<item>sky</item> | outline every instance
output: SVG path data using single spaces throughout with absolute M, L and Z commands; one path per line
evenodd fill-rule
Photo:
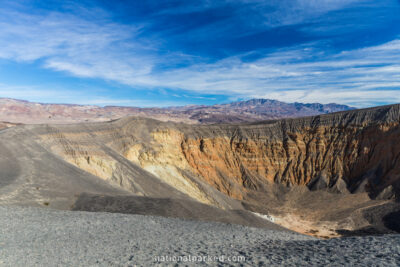
M 0 7 L 0 96 L 49 103 L 72 103 L 81 104 L 137 106 L 141 107 L 223 103 L 254 98 L 274 99 L 286 102 L 321 103 L 339 103 L 361 108 L 400 102 L 400 0 L 162 0 L 130 1 L 82 0 L 78 1 L 24 0 L 2 0 Z

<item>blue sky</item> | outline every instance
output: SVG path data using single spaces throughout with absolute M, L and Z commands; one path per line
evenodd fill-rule
M 222 103 L 251 98 L 267 98 L 290 102 L 312 102 L 329 103 L 333 102 L 363 107 L 400 102 L 400 0 L 392 0 L 204 0 L 90 1 L 5 0 L 0 5 L 0 97 L 9 97 L 42 102 L 108 105 L 163 106 Z

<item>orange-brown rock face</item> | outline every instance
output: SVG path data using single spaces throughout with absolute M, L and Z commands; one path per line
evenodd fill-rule
M 275 216 L 281 215 L 282 225 L 287 225 L 287 218 L 295 218 L 299 221 L 318 222 L 319 226 L 312 225 L 307 229 L 322 229 L 330 233 L 336 229 L 354 229 L 369 225 L 368 221 L 347 220 L 348 214 L 357 209 L 360 214 L 364 211 L 399 198 L 400 186 L 400 105 L 389 106 L 310 117 L 234 125 L 188 125 L 138 118 L 127 118 L 108 123 L 86 124 L 79 127 L 71 125 L 40 128 L 39 140 L 48 149 L 78 167 L 135 194 L 147 194 L 136 181 L 145 174 L 137 168 L 147 171 L 146 176 L 159 179 L 165 184 L 201 202 L 225 208 L 233 207 L 220 196 L 235 198 L 255 212 L 269 213 Z M 337 216 L 342 216 L 343 226 L 338 225 Z M 324 213 L 327 206 L 336 213 Z M 124 161 L 136 164 L 131 166 Z M 327 220 L 332 223 L 320 223 Z
M 240 188 L 255 190 L 264 181 L 273 181 L 287 185 L 310 185 L 319 182 L 320 187 L 339 187 L 338 181 L 346 182 L 350 190 L 365 190 L 359 186 L 367 186 L 367 190 L 375 194 L 385 187 L 398 181 L 400 172 L 400 145 L 398 141 L 400 134 L 399 123 L 392 123 L 379 127 L 373 126 L 336 127 L 322 126 L 302 129 L 297 132 L 287 132 L 287 138 L 280 140 L 263 136 L 254 138 L 228 137 L 204 138 L 189 138 L 183 141 L 181 145 L 183 154 L 193 170 L 203 177 L 207 182 L 228 195 L 240 198 Z M 361 184 L 365 180 L 367 184 Z
M 206 182 L 225 194 L 240 199 L 247 190 L 257 190 L 269 181 L 286 185 L 306 185 L 312 189 L 331 189 L 338 192 L 361 192 L 368 191 L 374 198 L 385 188 L 391 185 L 397 189 L 400 176 L 400 135 L 399 118 L 392 119 L 387 117 L 383 118 L 381 122 L 367 116 L 373 116 L 367 112 L 354 116 L 346 114 L 334 114 L 317 119 L 313 118 L 279 121 L 273 123 L 236 126 L 198 126 L 191 130 L 181 129 L 184 134 L 180 134 L 179 138 L 173 137 L 166 137 L 160 145 L 165 146 L 169 141 L 175 147 L 181 147 L 172 153 L 182 153 L 189 166 L 191 171 L 203 178 Z M 360 117 L 364 116 L 363 120 L 359 122 Z
M 391 198 L 398 190 L 400 182 L 400 116 L 399 105 L 339 113 L 313 117 L 273 121 L 243 125 L 191 125 L 164 123 L 142 119 L 133 120 L 127 119 L 105 126 L 91 126 L 84 132 L 59 133 L 50 137 L 58 144 L 52 150 L 64 156 L 70 162 L 98 176 L 108 179 L 112 177 L 116 164 L 99 144 L 103 144 L 185 193 L 193 194 L 207 203 L 207 198 L 189 177 L 197 177 L 221 192 L 237 199 L 242 199 L 250 191 L 262 191 L 265 186 L 272 183 L 288 186 L 297 185 L 305 185 L 314 190 L 322 189 L 340 192 L 367 192 L 373 197 Z M 390 188 L 380 195 L 388 186 Z M 43 138 L 47 140 L 48 133 Z

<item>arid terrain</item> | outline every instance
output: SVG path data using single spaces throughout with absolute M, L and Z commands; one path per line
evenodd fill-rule
M 129 1 L 71 0 L 65 1 L 7 0 L 0 4 L 0 266 L 84 266 L 124 267 L 149 266 L 319 266 L 400 266 L 400 0 L 164 0 Z
M 110 106 L 103 107 L 88 105 L 50 104 L 37 103 L 20 100 L 4 98 L 0 98 L 0 121 L 19 123 L 35 124 L 42 123 L 71 123 L 84 122 L 107 121 L 121 118 L 127 116 L 137 116 L 155 119 L 165 121 L 182 122 L 192 124 L 233 123 L 257 121 L 293 117 L 300 117 L 316 115 L 348 110 L 354 109 L 346 105 L 330 104 L 325 105 L 317 103 L 308 104 L 296 103 L 287 103 L 274 100 L 264 99 L 255 99 L 225 104 L 208 106 L 204 105 L 193 105 L 177 107 L 161 108 L 144 108 L 132 107 Z
M 69 124 L 16 125 L 0 131 L 0 172 L 1 178 L 0 203 L 10 205 L 25 205 L 61 209 L 120 212 L 237 223 L 250 226 L 269 227 L 269 221 L 298 232 L 323 238 L 347 235 L 394 233 L 399 231 L 400 153 L 400 104 L 360 110 L 354 110 L 303 118 L 275 120 L 243 124 L 191 125 L 137 117 L 128 117 L 108 122 Z
M 369 265 L 398 266 L 400 250 L 398 243 L 400 230 L 400 104 L 357 110 L 351 110 L 308 117 L 261 121 L 247 123 L 189 124 L 132 116 L 103 122 L 53 123 L 49 117 L 46 124 L 21 124 L 16 120 L 0 124 L 0 208 L 2 213 L 0 243 L 0 265 L 13 266 L 22 264 L 32 266 L 57 265 L 129 266 L 140 265 L 176 265 L 185 256 L 213 257 L 198 262 L 182 262 L 192 266 L 202 265 L 261 266 L 267 264 L 276 266 L 321 265 Z M 46 118 L 39 114 L 37 118 Z

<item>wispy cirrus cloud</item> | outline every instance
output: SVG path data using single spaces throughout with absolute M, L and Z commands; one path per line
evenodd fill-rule
M 245 3 L 254 11 L 260 14 L 260 15 L 257 25 L 263 24 L 272 27 L 302 23 L 305 23 L 322 15 L 332 11 L 339 10 L 357 3 L 369 2 L 365 0 L 281 0 L 263 1 L 257 0 L 251 1 L 242 1 Z
M 150 2 L 141 14 L 132 13 L 132 21 L 116 20 L 113 11 L 105 11 L 101 6 L 85 8 L 76 3 L 68 11 L 42 10 L 33 13 L 17 6 L 0 9 L 0 58 L 15 62 L 34 63 L 42 68 L 65 73 L 72 77 L 95 78 L 114 83 L 130 86 L 133 92 L 137 88 L 155 90 L 164 88 L 182 92 L 194 92 L 200 99 L 202 94 L 218 94 L 236 98 L 259 97 L 273 98 L 285 101 L 318 102 L 338 102 L 362 107 L 380 103 L 400 102 L 400 41 L 395 31 L 387 33 L 388 38 L 382 38 L 373 43 L 354 43 L 350 37 L 353 32 L 360 34 L 369 22 L 366 17 L 357 13 L 357 7 L 373 12 L 379 4 L 366 0 L 324 0 L 268 1 L 252 0 L 226 1 L 175 2 L 167 1 L 157 10 L 157 2 Z M 344 30 L 334 26 L 357 15 L 357 23 Z M 104 103 L 118 101 L 122 97 L 113 95 L 112 88 L 106 93 L 113 97 L 105 97 Z M 385 3 L 400 9 L 396 1 L 384 0 L 378 14 L 386 10 Z M 380 28 L 392 24 L 380 17 Z M 348 45 L 341 47 L 337 44 L 348 41 Z M 139 2 L 131 2 L 135 10 Z
M 400 44 L 400 40 L 395 40 L 382 45 L 348 51 L 332 55 L 320 56 L 316 60 L 315 55 L 323 52 L 305 47 L 275 53 L 250 63 L 242 62 L 239 56 L 225 59 L 213 64 L 201 64 L 189 67 L 142 77 L 142 80 L 147 82 L 148 86 L 165 86 L 175 88 L 181 88 L 201 92 L 218 92 L 222 94 L 233 94 L 239 97 L 262 97 L 279 99 L 289 101 L 316 102 L 339 102 L 359 106 L 367 106 L 373 103 L 400 102 Z
M 153 8 L 157 15 L 164 14 L 170 14 L 171 15 L 201 12 L 208 9 L 227 8 L 235 9 L 235 14 L 239 16 L 246 17 L 247 21 L 254 19 L 262 23 L 258 23 L 252 26 L 261 27 L 269 26 L 273 27 L 292 24 L 301 23 L 317 17 L 328 12 L 341 9 L 350 5 L 370 1 L 366 0 L 271 0 L 267 1 L 263 0 L 215 0 L 185 1 L 166 1 L 167 3 L 162 10 L 158 10 L 155 5 Z M 253 16 L 247 16 L 250 12 Z
M 127 79 L 146 74 L 151 72 L 151 68 L 156 64 L 157 59 L 154 53 L 155 47 L 145 40 L 137 41 L 142 25 L 138 24 L 129 26 L 112 22 L 107 17 L 94 20 L 80 16 L 80 14 L 68 14 L 56 12 L 47 12 L 43 14 L 29 14 L 17 11 L 3 10 L 0 13 L 0 58 L 10 59 L 19 62 L 26 62 L 41 61 L 43 67 L 67 72 L 80 77 L 92 77 L 119 81 L 125 83 Z

